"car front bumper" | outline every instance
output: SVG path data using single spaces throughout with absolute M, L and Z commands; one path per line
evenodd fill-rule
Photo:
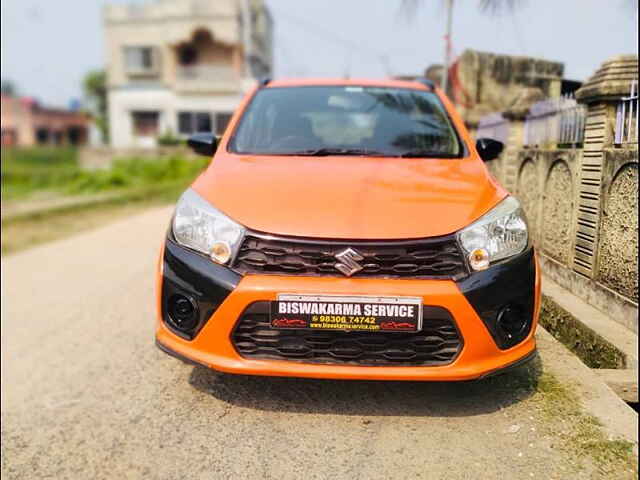
M 206 258 L 185 249 L 168 239 L 158 261 L 156 342 L 161 349 L 179 358 L 223 372 L 255 375 L 345 379 L 450 381 L 475 379 L 488 376 L 532 358 L 535 352 L 535 332 L 540 301 L 540 279 L 539 268 L 532 248 L 510 261 L 473 274 L 461 281 L 444 280 L 318 277 L 264 275 L 239 276 L 227 268 L 214 264 Z M 232 341 L 232 333 L 241 314 L 253 303 L 276 300 L 278 293 L 345 295 L 369 295 L 422 297 L 424 305 L 443 307 L 450 313 L 462 338 L 462 348 L 450 364 L 429 366 L 384 365 L 368 366 L 334 363 L 308 363 L 304 361 L 246 358 L 237 351 Z M 167 320 L 167 299 L 177 291 L 193 296 L 198 306 L 198 326 L 192 335 L 185 335 L 173 328 Z M 503 306 L 517 301 L 526 306 L 527 327 L 518 338 L 507 339 L 496 325 L 496 319 Z

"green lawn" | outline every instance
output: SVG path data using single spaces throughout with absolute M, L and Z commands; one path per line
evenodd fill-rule
M 57 189 L 72 182 L 79 174 L 76 151 L 69 148 L 31 148 L 25 149 L 3 148 L 1 158 L 1 172 L 2 200 L 24 199 L 33 193 Z
M 66 148 L 30 148 L 28 149 L 2 149 L 2 201 L 23 200 L 35 194 L 42 195 L 43 191 L 63 196 L 109 192 L 162 184 L 175 184 L 183 180 L 187 184 L 209 163 L 206 158 L 171 156 L 155 158 L 117 158 L 111 169 L 88 171 L 78 168 L 76 150 Z
M 14 252 L 80 232 L 137 212 L 154 205 L 174 203 L 180 194 L 206 166 L 208 162 L 207 158 L 172 156 L 153 158 L 119 158 L 114 161 L 112 169 L 88 171 L 79 169 L 76 150 L 64 148 L 31 148 L 27 149 L 2 149 L 2 224 L 3 232 L 1 249 L 3 254 Z

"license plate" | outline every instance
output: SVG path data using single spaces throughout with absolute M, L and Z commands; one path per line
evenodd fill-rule
M 422 328 L 422 299 L 418 297 L 354 296 L 278 294 L 277 301 L 271 301 L 270 318 L 271 328 L 279 329 L 340 330 L 370 332 L 416 332 Z

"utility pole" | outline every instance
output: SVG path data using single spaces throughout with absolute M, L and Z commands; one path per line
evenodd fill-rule
M 252 36 L 251 13 L 249 0 L 241 0 L 241 11 L 243 27 L 242 31 L 243 35 L 243 39 L 242 39 L 244 55 L 245 75 L 247 77 L 252 77 L 253 74 L 251 62 L 252 46 Z
M 448 73 L 451 62 L 451 44 L 452 26 L 453 8 L 454 0 L 446 0 L 447 18 L 447 28 L 445 38 L 445 59 L 443 67 L 443 71 L 441 81 L 441 86 L 442 90 L 446 93 L 447 89 L 448 77 Z

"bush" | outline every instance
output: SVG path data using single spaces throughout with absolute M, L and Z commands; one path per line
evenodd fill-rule
M 175 146 L 180 145 L 184 142 L 179 137 L 175 136 L 171 130 L 169 130 L 157 138 L 158 145 L 163 146 Z
M 192 180 L 207 165 L 208 160 L 204 158 L 187 158 L 177 155 L 155 158 L 120 158 L 115 160 L 113 166 L 107 170 L 88 171 L 80 169 L 77 164 L 75 151 L 68 149 L 34 149 L 2 150 L 2 198 L 13 198 L 26 195 L 37 190 L 56 191 L 69 194 L 96 193 L 125 188 L 179 182 L 184 180 L 185 184 Z
M 31 147 L 27 148 L 2 148 L 2 168 L 4 172 L 5 167 L 20 166 L 44 167 L 59 166 L 63 165 L 70 166 L 77 166 L 77 153 L 76 149 L 69 147 Z
M 1 161 L 2 197 L 9 198 L 23 196 L 35 190 L 51 190 L 60 185 L 72 182 L 80 173 L 77 163 L 76 151 L 70 148 L 54 147 L 35 147 L 33 148 L 3 148 Z
M 67 193 L 89 193 L 106 191 L 119 188 L 132 187 L 174 182 L 181 180 L 190 181 L 206 166 L 207 160 L 198 158 L 188 159 L 178 156 L 171 156 L 150 159 L 146 158 L 121 158 L 116 160 L 111 169 L 100 171 L 84 171 L 68 185 Z

